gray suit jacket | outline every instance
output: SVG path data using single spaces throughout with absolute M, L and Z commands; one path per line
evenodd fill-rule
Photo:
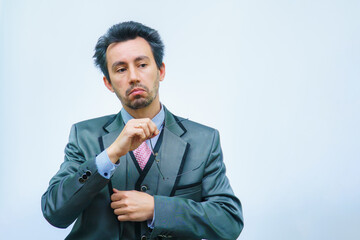
M 78 123 L 72 126 L 68 143 L 65 149 L 65 159 L 59 170 L 51 180 L 48 188 L 42 197 L 42 210 L 45 217 L 52 225 L 61 228 L 66 228 L 76 220 L 72 230 L 66 239 L 161 239 L 165 238 L 180 239 L 236 239 L 243 227 L 242 211 L 240 202 L 233 192 L 225 173 L 218 131 L 191 121 L 174 116 L 165 107 L 165 127 L 159 140 L 158 163 L 151 158 L 142 172 L 129 153 L 120 158 L 120 165 L 110 180 L 104 178 L 98 173 L 95 161 L 95 157 L 112 143 L 122 131 L 124 124 L 120 114 L 102 117 Z M 155 198 L 155 216 L 154 229 L 149 229 L 146 222 L 119 222 L 110 206 L 110 195 L 112 187 L 122 190 L 134 190 L 145 191 Z

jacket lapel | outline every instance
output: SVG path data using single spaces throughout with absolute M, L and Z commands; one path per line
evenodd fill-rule
M 165 196 L 170 196 L 173 194 L 173 190 L 177 183 L 179 179 L 186 156 L 187 151 L 190 145 L 180 137 L 187 132 L 181 123 L 181 120 L 178 119 L 173 115 L 165 108 L 165 123 L 163 139 L 158 158 L 159 162 L 159 167 L 161 172 L 163 176 L 159 175 L 159 182 L 157 194 Z

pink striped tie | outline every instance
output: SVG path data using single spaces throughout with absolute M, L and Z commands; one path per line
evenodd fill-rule
M 138 148 L 133 151 L 134 155 L 138 162 L 141 169 L 143 170 L 145 166 L 148 161 L 151 154 L 151 150 L 150 149 L 146 143 L 146 141 L 144 141 Z

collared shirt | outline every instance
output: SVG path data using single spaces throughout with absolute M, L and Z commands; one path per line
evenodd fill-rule
M 105 178 L 110 179 L 111 177 L 114 173 L 119 164 L 115 164 L 111 162 L 107 153 L 105 149 L 104 151 L 99 154 L 96 158 L 96 163 L 98 170 L 99 174 Z M 161 104 L 161 108 L 160 112 L 151 120 L 154 122 L 158 129 L 160 133 L 152 138 L 147 140 L 146 141 L 147 146 L 148 145 L 150 149 L 154 147 L 156 144 L 162 130 L 165 117 L 164 107 Z M 133 118 L 123 107 L 120 112 L 121 115 L 125 125 L 127 122 Z

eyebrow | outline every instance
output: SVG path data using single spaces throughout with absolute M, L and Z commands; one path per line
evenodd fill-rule
M 136 58 L 135 57 L 135 62 L 137 62 L 143 60 L 150 60 L 150 58 L 146 56 L 140 56 Z
M 112 69 L 113 69 L 117 66 L 122 65 L 126 65 L 127 63 L 123 61 L 117 61 L 112 64 Z M 150 58 L 146 56 L 140 56 L 136 57 L 134 61 L 137 62 L 143 60 L 150 60 Z

